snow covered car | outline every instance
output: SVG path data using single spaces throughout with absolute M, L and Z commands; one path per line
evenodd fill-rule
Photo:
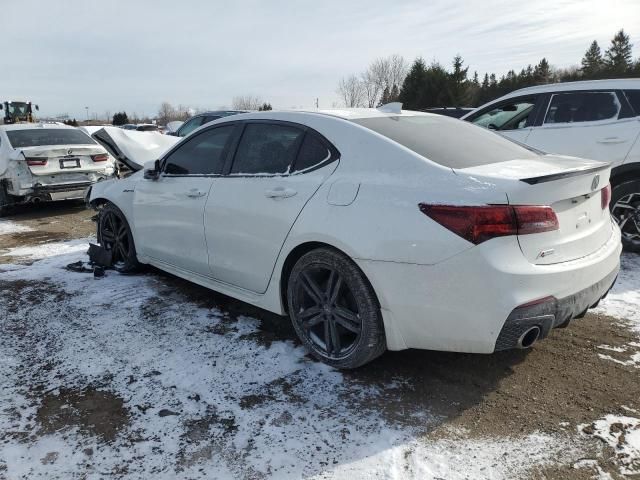
M 529 347 L 557 327 L 563 327 L 598 303 L 616 281 L 621 253 L 620 230 L 608 212 L 610 167 L 606 163 L 538 153 L 469 123 L 434 114 L 403 111 L 397 104 L 380 108 L 317 112 L 264 112 L 236 115 L 204 125 L 127 179 L 96 184 L 90 191 L 90 203 L 99 210 L 97 238 L 117 269 L 127 273 L 142 264 L 150 264 L 201 285 L 279 314 L 288 314 L 299 337 L 317 359 L 339 368 L 357 368 L 386 351 L 413 348 L 482 353 Z
M 53 200 L 82 199 L 87 188 L 97 182 L 114 176 L 114 161 L 103 147 L 98 144 L 84 132 L 76 128 L 60 124 L 36 123 L 0 125 L 0 214 L 8 205 Z
M 612 188 L 611 211 L 622 230 L 623 245 L 629 250 L 640 252 L 640 79 L 621 79 L 572 82 L 537 86 L 518 90 L 482 106 L 461 118 L 493 130 L 502 135 L 543 151 L 604 161 L 612 164 L 611 182 Z

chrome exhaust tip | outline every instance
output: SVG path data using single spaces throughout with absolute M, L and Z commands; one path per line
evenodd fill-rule
M 519 338 L 517 343 L 517 347 L 521 349 L 526 349 L 532 347 L 536 342 L 540 338 L 541 330 L 539 326 L 534 326 L 524 332 Z

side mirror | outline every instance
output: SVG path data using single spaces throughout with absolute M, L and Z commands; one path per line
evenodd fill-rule
M 489 124 L 488 124 L 487 128 L 490 130 L 498 130 L 498 128 L 495 124 L 491 123 Z
M 36 103 L 35 107 L 36 111 L 39 111 L 39 107 Z
M 159 159 L 154 161 L 146 162 L 143 167 L 144 171 L 144 178 L 150 180 L 158 180 L 160 173 L 160 163 Z

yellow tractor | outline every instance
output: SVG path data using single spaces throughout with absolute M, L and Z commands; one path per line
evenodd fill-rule
M 32 102 L 12 101 L 6 101 L 2 104 L 0 104 L 0 109 L 4 109 L 4 124 L 11 124 L 21 122 L 27 122 L 31 123 L 35 121 L 33 115 L 33 108 L 34 106 L 36 111 L 40 109 L 38 105 L 32 105 Z

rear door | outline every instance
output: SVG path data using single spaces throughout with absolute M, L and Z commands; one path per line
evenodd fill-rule
M 336 168 L 338 153 L 330 143 L 315 132 L 301 125 L 285 122 L 263 121 L 246 121 L 232 160 L 227 168 L 227 174 L 215 179 L 205 210 L 206 239 L 211 273 L 218 280 L 253 292 L 262 293 L 266 291 L 280 250 L 293 224 L 306 203 Z
M 562 154 L 622 164 L 639 133 L 639 122 L 628 110 L 627 99 L 613 90 L 602 91 L 572 91 L 553 93 L 541 117 L 541 125 L 534 127 L 526 142 L 528 145 L 550 153 Z
M 526 143 L 528 137 L 531 132 L 539 106 L 539 99 L 543 96 L 539 95 L 524 95 L 503 100 L 493 103 L 465 119 L 475 124 L 495 131 L 506 137 L 522 143 Z
M 164 158 L 161 176 L 156 179 L 143 179 L 135 185 L 134 220 L 136 239 L 136 246 L 142 254 L 183 269 L 204 275 L 209 275 L 208 258 L 205 240 L 204 221 L 204 208 L 215 177 L 221 173 L 235 125 L 225 125 L 206 130 L 181 143 Z

